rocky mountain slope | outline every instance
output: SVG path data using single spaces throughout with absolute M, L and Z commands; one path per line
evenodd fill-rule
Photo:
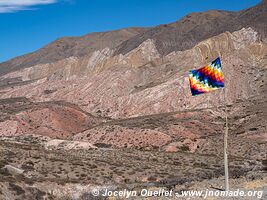
M 0 127 L 2 135 L 11 135 L 36 134 L 64 139 L 69 138 L 95 143 L 104 143 L 115 147 L 158 148 L 165 148 L 169 144 L 178 140 L 187 138 L 192 139 L 201 138 L 203 129 L 209 135 L 218 134 L 222 127 L 216 127 L 216 122 L 210 127 L 204 124 L 204 120 L 218 119 L 219 124 L 223 113 L 221 108 L 204 119 L 201 115 L 193 121 L 193 110 L 189 116 L 189 122 L 182 120 L 170 126 L 164 121 L 164 127 L 140 128 L 144 122 L 138 123 L 139 117 L 149 120 L 154 115 L 159 115 L 158 122 L 164 113 L 170 113 L 187 110 L 202 109 L 216 107 L 226 104 L 235 108 L 229 113 L 245 112 L 240 103 L 259 101 L 265 109 L 267 54 L 267 44 L 262 38 L 262 34 L 249 26 L 233 32 L 227 31 L 197 43 L 193 48 L 182 51 L 173 51 L 166 55 L 162 55 L 158 49 L 156 39 L 149 38 L 134 49 L 125 54 L 116 55 L 116 46 L 119 40 L 114 40 L 112 44 L 108 44 L 109 38 L 118 33 L 118 39 L 121 34 L 133 37 L 140 29 L 127 29 L 104 34 L 107 38 L 106 45 L 103 49 L 96 45 L 92 45 L 96 50 L 84 55 L 85 51 L 79 54 L 70 53 L 70 57 L 45 64 L 40 63 L 30 67 L 26 64 L 21 70 L 16 70 L 1 76 L 0 83 L 0 93 L 4 103 L 1 104 L 2 117 Z M 219 56 L 221 57 L 227 88 L 192 98 L 190 91 L 188 79 L 188 70 L 202 66 Z M 266 141 L 266 120 L 265 115 L 254 134 Z M 136 128 L 131 128 L 117 124 L 116 120 L 132 118 Z M 239 13 L 247 13 L 264 10 L 266 6 L 265 1 L 255 7 Z M 33 54 L 41 54 L 44 49 L 49 52 L 50 47 L 56 45 L 53 43 Z M 207 15 L 214 14 L 219 17 L 227 12 L 209 11 Z M 255 127 L 244 127 L 242 131 L 246 133 Z M 81 48 L 76 41 L 72 49 Z M 91 38 L 94 34 L 90 34 L 86 37 Z M 257 16 L 261 16 L 263 12 L 259 12 Z M 97 37 L 102 34 L 97 32 Z M 254 113 L 258 117 L 259 113 Z
M 175 111 L 185 109 L 209 107 L 223 102 L 223 90 L 219 90 L 212 93 L 195 97 L 191 97 L 188 80 L 188 70 L 195 67 L 203 65 L 220 55 L 221 57 L 226 78 L 227 91 L 227 102 L 232 103 L 239 99 L 243 100 L 263 93 L 265 84 L 266 66 L 266 43 L 259 40 L 257 32 L 250 28 L 246 28 L 232 33 L 226 32 L 201 42 L 192 49 L 180 52 L 174 52 L 161 59 L 155 47 L 153 40 L 149 40 L 145 42 L 137 48 L 125 55 L 118 56 L 106 53 L 112 51 L 107 49 L 106 52 L 97 51 L 95 56 L 78 58 L 70 58 L 51 64 L 33 66 L 25 70 L 14 72 L 1 77 L 5 80 L 17 78 L 22 78 L 21 85 L 14 85 L 8 88 L 5 86 L 2 87 L 2 98 L 26 97 L 30 98 L 34 101 L 54 101 L 61 100 L 73 103 L 90 113 L 100 114 L 104 117 L 118 118 L 136 116 Z
M 86 55 L 98 50 L 101 50 L 107 47 L 113 49 L 113 47 L 116 55 L 125 54 L 136 48 L 144 42 L 150 39 L 154 40 L 156 48 L 161 55 L 166 55 L 174 51 L 182 51 L 191 48 L 201 41 L 227 31 L 231 32 L 239 30 L 245 27 L 250 27 L 259 33 L 261 38 L 266 38 L 267 27 L 265 22 L 267 10 L 266 8 L 267 1 L 263 0 L 260 4 L 254 7 L 237 12 L 215 11 L 211 11 L 200 13 L 193 13 L 186 16 L 180 20 L 173 23 L 158 26 L 150 28 L 128 28 L 114 31 L 99 33 L 93 33 L 80 37 L 69 37 L 61 38 L 35 52 L 13 59 L 10 61 L 0 64 L 0 74 L 4 74 L 15 70 L 40 64 L 45 64 L 61 60 L 72 56 L 79 57 Z
M 122 42 L 127 40 L 132 37 L 147 30 L 146 28 L 128 28 L 124 29 L 114 31 L 94 33 L 88 34 L 84 36 L 78 37 L 66 37 L 58 39 L 50 44 L 49 44 L 37 51 L 26 55 L 21 56 L 4 63 L 0 63 L 0 74 L 4 74 L 9 72 L 43 63 L 50 63 L 67 58 L 72 56 L 76 56 L 78 57 L 90 54 L 97 50 L 100 50 L 106 47 L 113 48 L 117 46 Z
M 230 174 L 232 178 L 257 174 L 261 177 L 266 169 L 267 129 L 267 96 L 267 52 L 266 27 L 267 1 L 265 0 L 256 6 L 239 12 L 213 11 L 191 14 L 174 23 L 148 28 L 132 28 L 103 33 L 93 33 L 86 36 L 60 39 L 33 53 L 0 64 L 0 129 L 1 141 L 0 156 L 5 159 L 11 153 L 13 158 L 0 160 L 1 187 L 5 188 L 4 196 L 14 195 L 11 191 L 22 187 L 25 195 L 29 195 L 29 185 L 33 184 L 39 196 L 53 195 L 52 188 L 63 183 L 78 184 L 81 179 L 92 188 L 96 185 L 107 185 L 118 186 L 120 182 L 135 184 L 149 183 L 156 185 L 163 183 L 174 185 L 207 178 L 219 177 L 223 174 L 222 157 L 222 136 L 226 113 L 229 119 L 229 148 L 231 168 Z M 203 95 L 192 97 L 190 91 L 187 70 L 200 67 L 210 62 L 220 55 L 225 79 L 225 88 Z M 27 171 L 18 176 L 6 171 L 6 164 Z M 32 155 L 23 154 L 25 158 L 21 160 L 9 151 L 10 147 L 18 155 L 20 147 L 24 151 L 33 151 Z M 145 156 L 160 157 L 156 160 L 140 161 Z M 11 181 L 19 181 L 18 185 L 7 185 Z M 140 163 L 140 168 L 130 167 L 134 163 Z M 44 159 L 35 157 L 39 154 L 46 155 Z M 49 183 L 46 189 L 42 192 L 43 184 Z M 191 179 L 185 179 L 189 172 Z M 88 162 L 79 165 L 79 161 Z M 49 175 L 47 167 L 52 171 Z M 84 166 L 90 166 L 91 171 Z M 19 196 L 24 194 L 19 190 Z M 189 159 L 183 160 L 187 155 Z M 56 170 L 59 165 L 61 170 Z M 67 190 L 73 190 L 67 186 Z M 73 173 L 74 168 L 78 169 Z
M 193 13 L 186 16 L 180 20 L 176 22 L 170 24 L 157 26 L 157 27 L 150 29 L 140 34 L 135 36 L 119 45 L 117 49 L 116 53 L 120 54 L 120 53 L 124 54 L 127 53 L 148 39 L 154 39 L 157 48 L 161 54 L 166 55 L 174 51 L 180 51 L 192 48 L 194 46 L 201 41 L 209 38 L 219 34 L 226 31 L 233 32 L 245 27 L 250 27 L 259 32 L 262 38 L 266 38 L 266 32 L 267 26 L 264 22 L 267 16 L 266 0 L 264 0 L 258 5 L 252 8 L 251 8 L 237 12 L 211 11 L 200 13 Z

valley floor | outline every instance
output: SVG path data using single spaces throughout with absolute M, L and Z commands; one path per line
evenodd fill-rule
M 101 198 L 92 196 L 90 192 L 97 188 L 101 190 L 106 187 L 110 190 L 119 190 L 123 189 L 139 191 L 144 188 L 152 189 L 155 188 L 164 188 L 168 190 L 174 189 L 174 191 L 191 190 L 203 190 L 215 188 L 221 188 L 224 182 L 222 178 L 224 172 L 223 167 L 223 157 L 219 155 L 206 154 L 185 152 L 181 151 L 170 153 L 158 150 L 152 150 L 148 151 L 132 149 L 121 149 L 86 147 L 80 148 L 77 142 L 75 144 L 77 148 L 70 148 L 74 141 L 65 141 L 55 146 L 57 140 L 47 137 L 26 135 L 28 136 L 10 137 L 2 137 L 0 140 L 0 199 L 7 200 L 22 199 L 103 199 Z M 234 155 L 230 155 L 230 165 L 231 187 L 243 189 L 264 190 L 266 196 L 266 191 L 267 187 L 266 182 L 267 178 L 266 173 L 266 161 L 262 162 L 256 159 L 240 157 Z M 142 199 L 140 196 L 133 199 Z

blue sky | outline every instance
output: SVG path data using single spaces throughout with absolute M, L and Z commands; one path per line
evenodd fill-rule
M 256 5 L 261 0 L 223 0 L 219 1 L 209 0 L 0 0 L 0 63 L 14 57 L 37 50 L 43 46 L 60 37 L 67 36 L 80 36 L 92 32 L 105 31 L 136 26 L 154 26 L 160 24 L 173 22 L 187 14 L 193 12 L 204 11 L 213 9 L 228 10 L 235 11 Z

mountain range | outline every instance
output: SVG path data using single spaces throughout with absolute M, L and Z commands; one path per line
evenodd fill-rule
M 244 176 L 253 169 L 264 169 L 266 163 L 267 127 L 267 83 L 267 0 L 264 0 L 256 6 L 236 12 L 214 10 L 198 13 L 192 13 L 175 22 L 148 28 L 136 27 L 104 32 L 92 33 L 78 37 L 63 37 L 36 51 L 0 64 L 0 135 L 14 145 L 13 138 L 18 138 L 19 143 L 27 146 L 30 139 L 35 144 L 54 151 L 84 149 L 94 149 L 93 154 L 99 153 L 99 159 L 108 159 L 108 155 L 101 158 L 100 154 L 109 154 L 102 149 L 116 150 L 125 159 L 130 162 L 138 162 L 143 152 L 160 153 L 162 157 L 175 152 L 188 154 L 194 159 L 199 156 L 203 156 L 202 164 L 206 162 L 204 157 L 219 159 L 222 154 L 222 136 L 226 113 L 229 118 L 230 145 L 229 149 L 232 165 L 231 177 Z M 217 57 L 221 58 L 223 71 L 225 78 L 225 88 L 203 95 L 191 97 L 187 71 L 206 65 Z M 209 162 L 202 173 L 185 161 L 178 161 L 191 167 L 192 178 L 185 180 L 175 175 L 176 171 L 157 177 L 157 171 L 150 170 L 156 182 L 162 181 L 179 183 L 203 179 L 207 176 L 222 176 L 222 166 Z M 90 180 L 86 178 L 86 183 L 103 184 L 109 182 L 118 183 L 123 179 L 111 166 L 106 175 L 99 175 L 99 179 Z M 135 169 L 128 182 L 133 183 L 149 179 L 145 170 L 137 173 Z M 43 180 L 54 182 L 53 178 L 47 180 L 43 175 L 40 166 L 36 164 L 25 175 L 29 178 L 32 172 Z M 9 164 L 22 166 L 22 160 L 11 160 Z M 132 156 L 137 155 L 131 161 L 127 160 L 127 153 Z M 162 162 L 155 163 L 155 170 L 161 167 Z M 37 181 L 36 187 L 42 190 L 42 184 Z M 176 165 L 171 157 L 170 166 Z M 114 177 L 106 180 L 107 174 Z M 105 169 L 104 161 L 100 165 Z M 136 180 L 137 174 L 142 178 Z M 42 151 L 36 148 L 34 152 Z

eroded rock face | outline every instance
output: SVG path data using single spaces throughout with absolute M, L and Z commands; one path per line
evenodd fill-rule
M 16 136 L 28 134 L 34 134 L 48 136 L 56 138 L 60 138 L 64 139 L 69 138 L 78 133 L 105 120 L 93 116 L 79 109 L 72 105 L 68 105 L 63 103 L 58 102 L 40 103 L 36 103 L 19 101 L 19 99 L 6 99 L 6 101 L 10 101 L 10 104 L 7 106 L 0 104 L 2 108 L 1 109 L 4 113 L 3 117 L 9 119 L 7 120 L 1 118 L 2 122 L 0 122 L 0 136 Z
M 18 135 L 17 131 L 18 127 L 18 123 L 17 121 L 7 120 L 3 122 L 0 122 L 0 136 L 14 136 Z
M 257 98 L 252 102 L 260 103 L 259 107 L 265 106 L 264 102 L 260 104 L 266 93 L 266 66 L 267 45 L 259 40 L 257 33 L 251 27 L 233 33 L 227 32 L 201 42 L 191 49 L 185 51 L 173 52 L 163 57 L 158 53 L 153 40 L 148 40 L 126 55 L 115 55 L 111 49 L 107 48 L 97 51 L 91 55 L 80 58 L 73 57 L 54 63 L 36 66 L 12 73 L 5 75 L 2 79 L 16 80 L 16 76 L 22 76 L 24 83 L 1 89 L 1 98 L 17 98 L 19 102 L 8 107 L 4 103 L 2 110 L 4 114 L 0 127 L 2 135 L 14 135 L 35 134 L 47 136 L 54 138 L 67 139 L 81 142 L 66 144 L 66 149 L 81 148 L 129 148 L 151 150 L 157 149 L 167 152 L 179 152 L 184 151 L 193 153 L 208 152 L 216 146 L 217 136 L 221 134 L 223 127 L 224 115 L 221 108 L 213 109 L 208 108 L 223 105 L 225 100 L 233 106 L 230 114 L 245 128 L 239 131 L 239 125 L 232 122 L 235 132 L 245 134 L 245 138 L 253 138 L 257 140 L 266 140 L 266 120 L 255 107 L 250 111 L 245 109 L 252 107 L 252 103 L 236 105 L 237 102 L 245 102 Z M 223 69 L 226 79 L 226 97 L 223 89 L 195 97 L 191 96 L 188 79 L 188 69 L 201 67 L 218 56 L 221 57 Z M 77 107 L 54 104 L 58 101 L 69 102 Z M 257 122 L 256 129 L 248 124 L 254 124 L 257 117 L 262 118 Z M 8 114 L 9 109 L 18 112 Z M 190 110 L 182 114 L 177 111 Z M 19 97 L 25 97 L 31 101 L 21 99 Z M 259 154 L 259 159 L 264 159 L 263 155 Z M 191 109 L 204 109 L 196 112 Z M 41 106 L 39 102 L 48 103 Z M 39 75 L 41 79 L 34 81 Z M 243 118 L 241 113 L 248 116 Z M 202 139 L 207 137 L 216 139 Z M 242 145 L 248 145 L 245 141 Z
M 135 128 L 137 129 L 131 129 L 119 126 L 113 126 L 111 127 L 106 127 L 93 129 L 89 129 L 89 130 L 76 135 L 74 138 L 76 140 L 89 141 L 93 144 L 101 146 L 101 143 L 104 144 L 119 148 L 134 148 L 132 147 L 139 148 L 154 148 L 152 147 L 158 148 L 167 144 L 171 141 L 171 137 L 164 133 L 156 130 L 147 130 L 141 129 Z
M 227 95 L 227 101 L 230 103 L 238 99 L 246 99 L 259 93 L 258 88 L 254 83 L 254 78 L 264 75 L 266 59 L 267 45 L 258 41 L 257 34 L 253 29 L 248 28 L 232 33 L 227 32 L 201 42 L 194 47 L 193 49 L 181 52 L 174 52 L 166 56 L 161 58 L 155 47 L 153 40 L 148 40 L 132 51 L 125 55 L 113 55 L 112 51 L 108 49 L 96 52 L 85 62 L 83 57 L 79 59 L 69 58 L 70 62 L 68 66 L 63 63 L 48 64 L 55 69 L 59 66 L 64 67 L 53 74 L 47 73 L 51 70 L 44 70 L 47 77 L 40 80 L 23 86 L 5 89 L 2 98 L 25 96 L 36 101 L 41 101 L 62 100 L 74 103 L 78 105 L 87 112 L 96 113 L 114 118 L 129 117 L 173 111 L 185 109 L 190 109 L 195 107 L 202 108 L 220 104 L 224 101 L 223 90 L 219 90 L 212 93 L 196 97 L 191 97 L 188 79 L 188 69 L 197 68 L 202 66 L 219 56 L 221 57 L 224 73 L 226 77 Z M 41 74 L 42 67 L 38 66 L 27 69 L 29 78 L 34 74 Z M 76 73 L 72 73 L 77 67 L 83 71 L 83 76 L 81 77 Z M 9 73 L 5 78 L 10 77 Z M 69 62 L 65 60 L 61 62 Z M 82 63 L 86 63 L 84 67 Z
M 83 130 L 87 125 L 87 117 L 85 114 L 71 108 L 51 107 L 53 108 L 45 108 L 34 111 L 28 111 L 19 113 L 15 116 L 20 125 L 19 126 L 17 132 L 19 134 L 27 134 L 31 133 L 32 134 L 37 133 L 43 135 L 48 135 L 46 136 L 65 138 L 71 135 L 79 132 Z
M 145 33 L 141 30 L 132 29 L 109 33 L 96 33 L 80 38 L 58 40 L 40 51 L 24 57 L 0 65 L 0 84 L 0 198 L 30 198 L 34 195 L 40 198 L 64 197 L 72 198 L 81 197 L 97 185 L 110 184 L 155 182 L 173 185 L 223 175 L 223 134 L 226 113 L 229 121 L 229 152 L 231 159 L 231 175 L 236 176 L 245 176 L 248 171 L 265 169 L 266 160 L 267 88 L 266 80 L 267 74 L 267 43 L 261 28 L 266 26 L 265 18 L 254 26 L 242 22 L 238 29 L 221 26 L 213 32 L 206 30 L 211 26 L 204 26 L 203 35 L 192 35 L 199 29 L 195 22 L 199 21 L 202 25 L 223 23 L 226 19 L 232 19 L 236 14 L 230 12 L 212 11 L 207 13 L 193 14 L 186 17 L 179 22 L 149 30 Z M 188 70 L 204 66 L 219 56 L 221 58 L 226 87 L 208 94 L 191 97 L 188 79 Z M 3 167 L 8 164 L 25 170 L 17 177 L 3 171 Z M 176 38 L 176 28 L 180 27 L 182 32 L 188 31 L 188 23 L 193 31 L 186 34 L 187 39 L 182 35 Z M 241 17 L 250 18 L 256 9 L 252 8 L 241 12 Z M 259 10 L 257 19 L 265 15 L 266 7 Z M 67 50 L 58 56 L 57 50 Z M 101 39 L 105 39 L 102 46 L 98 43 Z
M 103 122 L 166 113 L 188 110 L 197 109 L 204 109 L 221 106 L 226 103 L 231 105 L 241 101 L 248 101 L 259 96 L 261 100 L 266 92 L 266 87 L 267 45 L 257 31 L 250 27 L 242 28 L 237 31 L 231 32 L 227 31 L 205 40 L 201 41 L 191 48 L 183 51 L 172 51 L 164 55 L 159 52 L 157 41 L 153 38 L 148 38 L 131 50 L 120 55 L 113 45 L 100 48 L 82 55 L 74 55 L 48 63 L 41 62 L 36 65 L 0 76 L 0 94 L 2 99 L 25 98 L 31 101 L 26 110 L 24 104 L 14 107 L 19 111 L 14 113 L 4 112 L 0 126 L 3 135 L 39 134 L 62 139 L 69 138 L 97 144 L 103 143 L 118 148 L 128 147 L 135 148 L 163 148 L 168 151 L 175 151 L 180 148 L 187 148 L 192 152 L 196 151 L 196 141 L 202 138 L 204 129 L 207 135 L 217 134 L 220 126 L 214 125 L 210 127 L 204 123 L 207 119 L 203 116 L 194 121 L 194 116 L 188 121 L 171 124 L 165 124 L 167 128 L 158 128 L 154 129 L 137 127 L 131 128 L 117 124 L 111 124 L 98 125 Z M 210 62 L 219 55 L 221 58 L 226 87 L 208 94 L 192 97 L 189 86 L 188 73 L 190 69 L 198 68 Z M 53 104 L 58 101 L 70 103 L 78 107 L 73 107 Z M 39 104 L 40 102 L 49 104 L 30 109 L 32 104 Z M 221 118 L 219 111 L 214 111 L 211 116 L 215 118 Z M 235 112 L 243 112 L 242 108 L 235 107 Z M 219 17 L 224 14 L 216 12 L 211 14 Z M 264 126 L 259 134 L 265 134 Z M 190 142 L 184 142 L 187 138 Z M 176 145 L 167 146 L 171 143 Z
M 180 120 L 169 124 L 168 120 L 163 123 L 165 128 L 158 126 L 154 128 L 142 128 L 142 123 L 147 125 L 160 122 L 160 118 L 152 119 L 134 125 L 126 126 L 119 124 L 99 124 L 107 120 L 123 119 L 165 113 L 196 109 L 205 109 L 224 104 L 224 90 L 219 90 L 195 97 L 191 96 L 188 79 L 188 70 L 202 66 L 219 56 L 221 57 L 224 73 L 226 78 L 226 98 L 227 104 L 234 104 L 239 101 L 246 101 L 258 95 L 265 93 L 266 61 L 267 46 L 265 42 L 260 42 L 257 33 L 251 28 L 245 28 L 233 33 L 227 32 L 201 42 L 191 49 L 185 51 L 173 52 L 163 57 L 158 53 L 153 40 L 148 40 L 132 51 L 124 55 L 115 55 L 111 49 L 105 48 L 85 57 L 79 58 L 71 58 L 45 65 L 44 71 L 40 65 L 17 72 L 28 82 L 35 75 L 41 75 L 42 79 L 25 84 L 2 88 L 2 98 L 26 97 L 35 102 L 48 102 L 61 101 L 70 102 L 87 112 L 100 117 L 100 119 L 88 115 L 75 108 L 56 106 L 41 107 L 37 109 L 21 111 L 17 113 L 8 121 L 1 122 L 1 127 L 4 135 L 39 134 L 56 138 L 80 140 L 101 147 L 154 149 L 158 148 L 168 152 L 184 150 L 195 152 L 201 149 L 203 143 L 201 137 L 215 135 L 221 131 L 221 125 L 205 123 L 213 118 L 218 119 L 223 116 L 220 109 L 202 116 L 193 112 L 171 116 Z M 16 72 L 4 76 L 5 79 L 16 77 Z M 264 126 L 259 133 L 261 139 L 265 137 Z M 235 112 L 242 112 L 243 108 L 235 107 Z M 190 118 L 181 122 L 181 118 Z M 9 125 L 13 129 L 6 129 Z M 62 69 L 55 72 L 58 67 Z M 39 73 L 40 69 L 44 73 Z M 264 120 L 260 124 L 265 124 Z

